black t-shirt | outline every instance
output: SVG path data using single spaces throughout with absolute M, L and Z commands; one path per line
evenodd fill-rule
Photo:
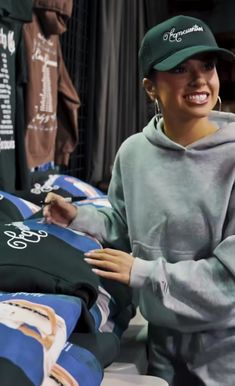
M 25 168 L 24 143 L 24 115 L 23 86 L 27 80 L 25 57 L 23 43 L 22 29 L 23 23 L 30 20 L 32 12 L 32 2 L 28 0 L 23 5 L 20 13 L 16 14 L 13 3 L 0 0 L 0 189 L 13 192 L 16 188 L 20 189 L 27 179 L 27 169 Z

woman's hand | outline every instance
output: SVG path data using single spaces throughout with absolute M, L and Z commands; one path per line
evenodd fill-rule
M 86 258 L 84 259 L 87 263 L 96 266 L 92 270 L 98 275 L 104 278 L 113 280 L 129 285 L 130 281 L 130 277 L 132 266 L 135 258 L 131 255 L 122 251 L 108 248 L 104 248 L 106 249 L 95 250 L 85 253 Z
M 68 226 L 75 217 L 77 213 L 77 208 L 70 203 L 66 202 L 63 197 L 54 193 L 48 193 L 48 194 L 45 199 L 45 205 L 43 209 L 43 214 L 46 223 L 51 223 L 59 225 L 64 227 Z

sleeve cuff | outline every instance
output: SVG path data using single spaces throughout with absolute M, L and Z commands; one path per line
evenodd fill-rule
M 79 230 L 81 231 L 84 226 L 85 225 L 89 224 L 89 214 L 87 214 L 87 209 L 83 210 L 85 209 L 81 207 L 77 207 L 77 212 L 75 217 L 69 225 L 69 227 L 75 230 Z M 74 205 L 75 207 L 77 206 L 75 205 Z M 86 227 L 87 229 L 87 226 Z
M 130 286 L 134 288 L 134 287 L 137 288 L 141 287 L 150 281 L 151 273 L 154 268 L 154 265 L 155 261 L 146 261 L 138 257 L 135 257 L 133 265 L 131 271 L 130 282 Z

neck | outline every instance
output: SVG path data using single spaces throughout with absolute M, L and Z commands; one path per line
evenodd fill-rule
M 164 132 L 166 136 L 175 142 L 183 146 L 186 146 L 196 141 L 217 131 L 219 129 L 215 125 L 211 123 L 207 117 L 205 118 L 188 120 L 184 122 L 185 121 L 174 123 L 176 122 L 171 122 L 167 119 L 164 119 Z

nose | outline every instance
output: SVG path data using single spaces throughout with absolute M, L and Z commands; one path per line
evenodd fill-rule
M 204 75 L 202 71 L 198 70 L 194 70 L 190 72 L 190 76 L 189 83 L 190 86 L 195 88 L 196 87 L 200 87 L 205 85 L 206 84 L 206 80 Z

